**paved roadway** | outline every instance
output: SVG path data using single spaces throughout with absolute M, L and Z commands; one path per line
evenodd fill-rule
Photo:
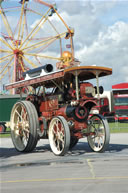
M 68 154 L 62 157 L 58 157 L 54 155 L 50 150 L 48 140 L 40 140 L 36 149 L 34 152 L 27 154 L 20 154 L 14 149 L 12 144 L 11 139 L 1 139 L 0 150 L 1 163 L 0 168 L 1 179 L 0 188 L 1 193 L 67 193 L 128 193 L 128 134 L 112 134 L 110 143 L 108 151 L 104 153 L 97 153 L 91 152 L 85 139 L 80 140 L 80 141 L 72 151 L 68 152 Z

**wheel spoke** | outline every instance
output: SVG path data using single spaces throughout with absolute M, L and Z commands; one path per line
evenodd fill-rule
M 19 23 L 19 27 L 18 36 L 18 40 L 20 40 L 20 36 L 21 30 L 22 20 L 24 13 L 24 6 L 25 0 L 22 1 L 21 13 Z M 24 25 L 23 26 L 24 28 Z M 21 40 L 22 42 L 22 39 Z
M 6 75 L 9 70 L 8 67 L 6 70 L 0 78 L 1 81 L 5 75 Z M 13 60 L 12 62 L 9 66 L 10 68 L 13 64 Z
M 49 137 L 50 145 L 53 151 L 56 155 L 64 155 L 64 153 L 68 150 L 70 143 L 70 133 L 68 125 L 66 121 L 62 116 L 62 119 L 60 115 L 59 119 L 57 116 L 57 118 L 53 118 L 53 119 L 50 124 L 49 129 Z
M 51 37 L 46 38 L 39 42 L 31 45 L 32 46 L 28 46 L 27 48 L 26 44 L 23 49 L 22 47 L 22 51 L 27 50 L 27 51 L 31 51 L 32 50 L 40 47 L 47 44 L 53 42 L 51 41 L 59 39 L 65 36 L 67 32 L 68 31 L 64 32 L 58 35 Z
M 34 106 L 31 102 L 27 101 L 23 101 L 21 102 L 17 102 L 14 106 L 12 110 L 10 124 L 11 122 L 11 132 L 12 138 L 14 145 L 18 151 L 24 152 L 28 152 L 33 150 L 35 147 L 37 143 L 37 134 L 38 120 L 38 116 L 36 110 Z
M 0 72 L 1 75 L 5 69 L 10 63 L 13 59 L 13 55 L 7 64 L 6 64 Z
M 1 49 L 0 48 L 0 53 L 12 53 L 12 51 Z
M 1 63 L 2 61 L 2 60 L 9 57 L 13 55 L 14 54 L 10 54 L 5 56 L 4 56 L 0 58 Z
M 15 113 L 17 113 L 18 117 L 18 119 L 19 117 L 22 122 L 22 117 L 18 111 L 17 110 L 16 108 Z
M 36 67 L 38 66 L 36 65 L 30 60 L 25 56 L 24 55 L 22 56 L 25 61 L 26 61 L 35 68 Z
M 14 37 L 13 39 L 13 34 L 10 26 L 5 14 L 3 8 L 1 7 L 0 13 L 2 17 L 4 25 L 5 25 L 6 30 L 8 33 L 9 37 L 12 37 L 11 40 L 13 46 L 13 41 Z
M 40 53 L 41 52 L 45 49 L 51 44 L 57 40 L 55 39 L 54 39 L 52 40 L 48 43 L 46 44 L 48 45 L 43 46 L 45 47 L 40 48 L 38 52 L 35 53 Z
M 61 151 L 60 146 L 60 142 L 61 141 L 57 140 L 57 150 L 60 151 Z
M 88 142 L 92 150 L 95 151 L 99 152 L 104 150 L 105 148 L 105 146 L 107 146 L 109 142 L 109 130 L 108 125 L 104 119 L 103 119 L 99 116 L 92 116 L 91 120 L 92 122 L 92 124 L 90 126 L 90 131 L 92 131 L 92 126 L 94 130 L 95 135 L 94 133 L 93 137 L 92 135 L 88 136 Z M 108 136 L 105 136 L 106 135 Z
M 40 23 L 36 31 L 35 30 L 35 34 L 34 32 L 30 39 L 33 39 L 37 33 L 38 33 L 42 26 L 43 25 L 44 25 L 47 20 L 47 16 L 44 21 Z M 25 47 L 27 47 L 27 46 L 30 42 L 28 38 L 27 44 L 26 42 Z
M 98 143 L 97 141 L 98 147 L 99 148 L 102 146 L 100 140 L 99 136 L 98 139 Z
M 37 24 L 33 29 L 28 35 L 25 39 L 21 45 L 19 49 L 21 49 L 25 43 L 30 37 L 33 33 L 39 26 L 43 20 L 49 12 L 51 8 L 50 7 L 46 13 L 45 13 Z
M 30 56 L 38 57 L 43 58 L 51 59 L 56 60 L 60 60 L 61 62 L 62 58 L 60 58 L 49 56 L 38 54 L 30 53 L 26 53 L 26 52 L 23 54 Z
M 0 47 L 0 52 L 2 55 L 0 61 L 3 65 L 5 70 L 8 66 L 8 59 L 10 60 L 9 56 L 14 56 L 14 64 L 12 69 L 14 76 L 13 82 L 14 81 L 22 80 L 22 72 L 26 71 L 27 69 L 32 67 L 35 68 L 42 65 L 44 59 L 61 61 L 64 59 L 61 58 L 63 50 L 62 49 L 62 43 L 64 50 L 65 43 L 63 43 L 62 38 L 64 39 L 67 34 L 73 36 L 73 32 L 64 21 L 60 15 L 58 14 L 56 6 L 51 5 L 47 3 L 42 3 L 42 1 L 37 1 L 42 4 L 38 5 L 34 2 L 23 0 L 20 6 L 17 1 L 14 7 L 11 1 L 7 3 L 3 1 L 3 7 L 0 8 L 0 16 L 2 20 L 2 28 L 4 27 L 1 32 L 2 38 L 0 36 L 0 42 L 2 43 L 2 47 Z M 53 50 L 55 42 L 57 42 L 57 51 L 60 57 L 56 57 Z M 47 53 L 53 53 L 50 56 L 47 56 Z M 50 46 L 52 51 L 46 49 Z M 15 21 L 13 24 L 11 24 L 13 18 Z M 3 78 L 7 72 L 7 70 L 2 77 Z M 50 17 L 54 14 L 55 18 Z M 71 46 L 72 46 L 72 42 L 70 42 Z M 58 21 L 60 24 L 59 26 Z M 73 60 L 73 53 L 72 58 Z M 35 61 L 38 60 L 38 62 Z M 72 52 L 72 47 L 71 49 Z M 13 55 L 8 55 L 11 54 Z
M 13 47 L 6 41 L 1 38 L 0 37 L 0 41 L 5 45 L 12 50 L 13 50 Z

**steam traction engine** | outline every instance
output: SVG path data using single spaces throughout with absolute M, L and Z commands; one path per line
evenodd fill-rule
M 113 71 L 109 68 L 93 66 L 75 66 L 65 69 L 61 69 L 54 72 L 53 71 L 52 65 L 48 64 L 42 69 L 37 69 L 41 72 L 27 72 L 25 76 L 25 80 L 6 85 L 6 89 L 18 88 L 18 89 L 22 90 L 22 88 L 30 86 L 34 89 L 34 93 L 27 96 L 26 100 L 22 100 L 16 103 L 12 109 L 11 118 L 11 134 L 14 145 L 17 150 L 21 152 L 29 152 L 33 150 L 36 146 L 39 139 L 48 138 L 50 145 L 51 149 L 55 155 L 64 155 L 67 151 L 75 146 L 80 138 L 87 137 L 88 143 L 91 149 L 96 152 L 103 152 L 107 147 L 109 143 L 110 136 L 109 131 L 109 127 L 106 119 L 102 116 L 97 114 L 90 116 L 91 109 L 95 106 L 98 106 L 98 98 L 94 97 L 97 93 L 98 97 L 102 89 L 99 88 L 99 77 L 110 75 Z M 87 80 L 96 78 L 97 86 L 94 86 Z

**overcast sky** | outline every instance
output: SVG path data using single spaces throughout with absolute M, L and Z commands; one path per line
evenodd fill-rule
M 81 65 L 94 65 L 110 67 L 113 69 L 113 75 L 108 77 L 102 78 L 101 82 L 106 90 L 110 90 L 112 85 L 124 82 L 128 82 L 128 0 L 122 1 L 124 0 L 105 0 L 107 1 L 101 0 L 90 1 L 82 0 L 56 0 L 59 12 L 63 17 L 70 27 L 74 27 L 75 31 L 74 41 L 75 49 L 75 57 L 81 61 Z

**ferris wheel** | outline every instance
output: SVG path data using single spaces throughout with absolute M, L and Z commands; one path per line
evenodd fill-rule
M 56 4 L 51 4 L 47 1 L 37 0 L 21 0 L 20 2 L 16 1 L 6 0 L 0 0 L 0 24 L 1 28 L 0 35 L 0 81 L 6 83 L 11 82 L 15 82 L 23 79 L 22 75 L 26 70 L 40 66 L 52 61 L 53 66 L 57 64 L 58 69 L 62 66 L 73 62 L 74 58 L 74 54 L 73 41 L 74 30 L 66 24 L 62 17 L 59 14 L 57 10 Z

